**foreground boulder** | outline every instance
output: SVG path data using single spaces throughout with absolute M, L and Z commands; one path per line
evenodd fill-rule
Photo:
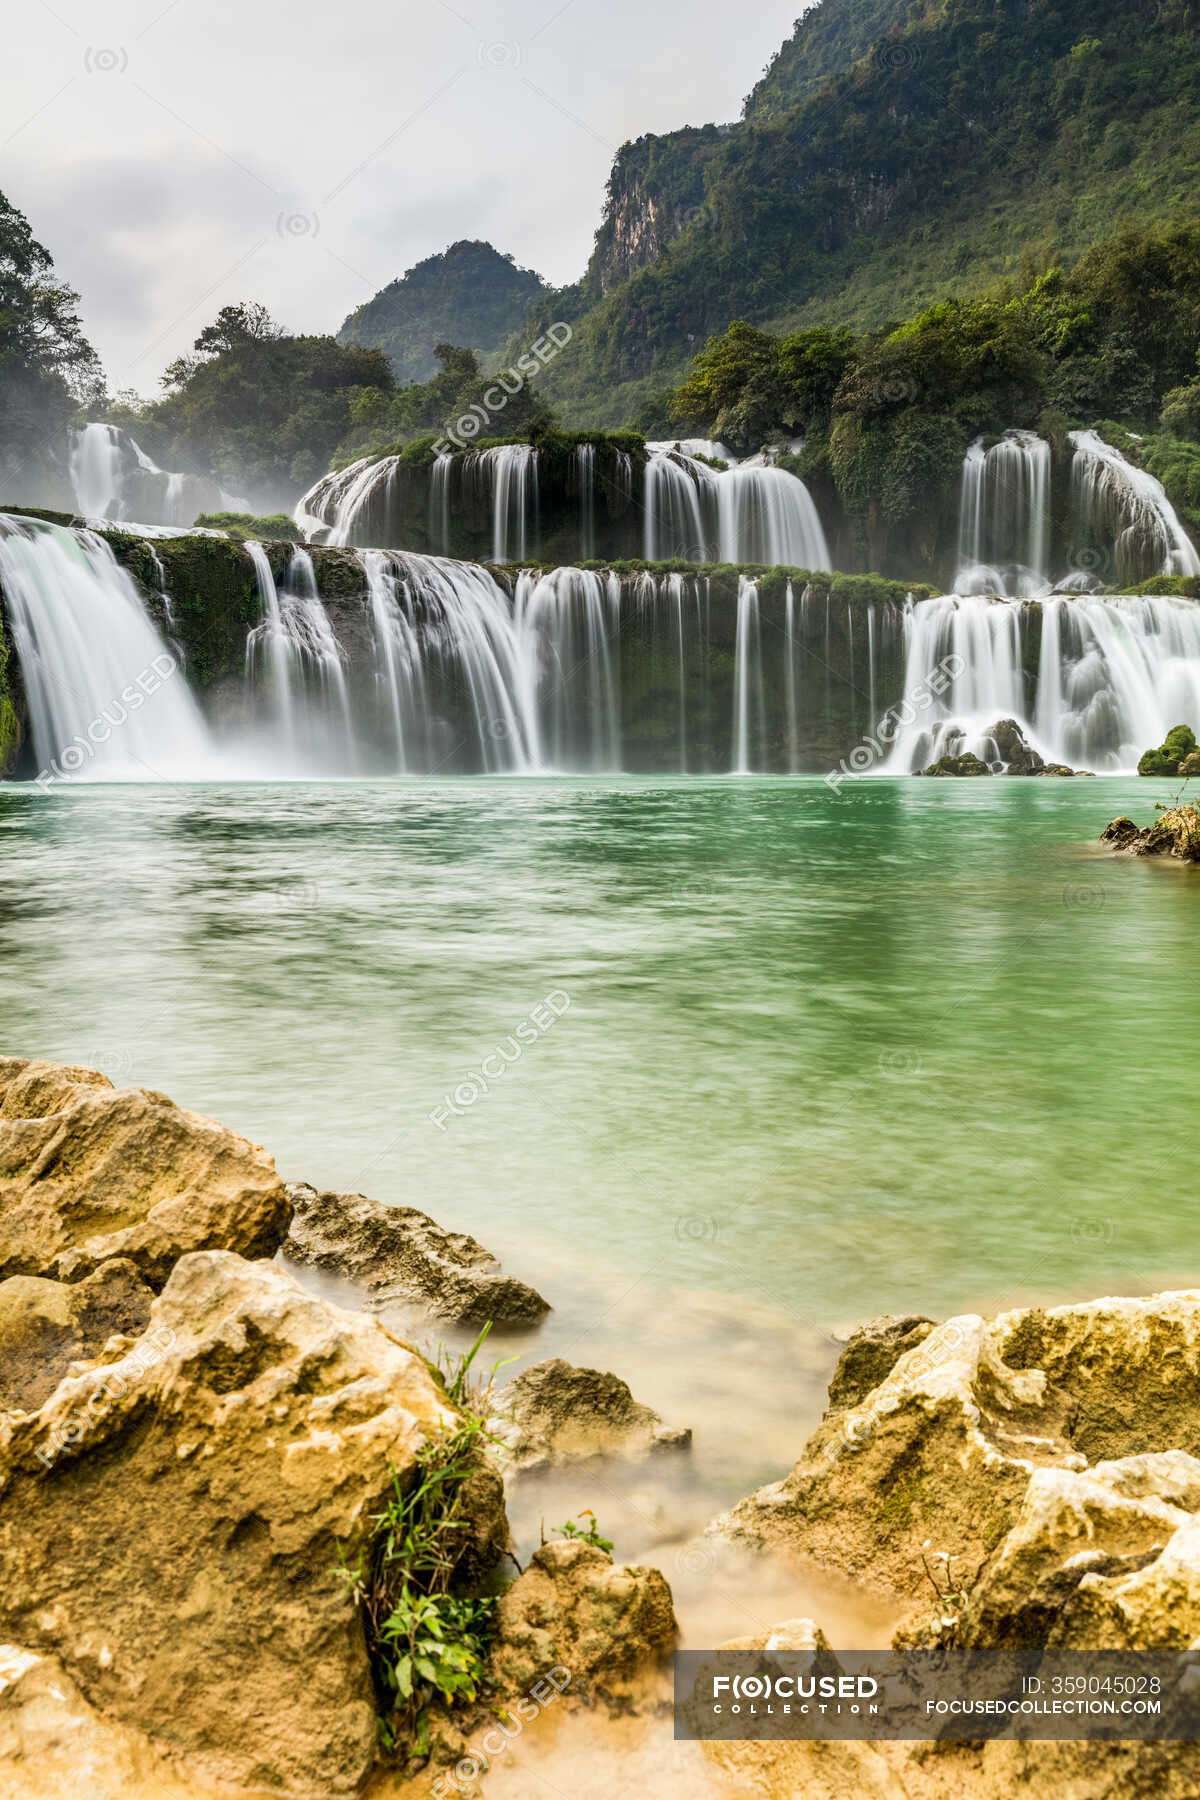
M 495 1415 L 489 1423 L 500 1460 L 517 1471 L 543 1468 L 605 1455 L 635 1459 L 656 1451 L 687 1448 L 691 1442 L 691 1429 L 667 1427 L 656 1412 L 636 1401 L 627 1384 L 614 1374 L 576 1368 L 560 1358 L 529 1368 L 495 1395 Z
M 45 1062 L 0 1058 L 0 1276 L 27 1275 L 76 1282 L 115 1257 L 129 1260 L 152 1286 L 161 1289 L 178 1257 L 200 1249 L 225 1249 L 253 1259 L 273 1254 L 286 1233 L 290 1209 L 283 1185 L 267 1152 L 204 1116 L 182 1110 L 161 1093 L 139 1088 L 118 1091 L 99 1072 Z
M 1142 856 L 1169 856 L 1187 862 L 1200 862 L 1200 806 L 1191 804 L 1165 809 L 1153 825 L 1142 830 L 1128 817 L 1123 816 L 1111 822 L 1100 839 L 1113 849 Z
M 497 1637 L 487 1663 L 488 1686 L 500 1693 L 518 1697 L 555 1666 L 570 1670 L 573 1692 L 584 1695 L 599 1682 L 639 1671 L 669 1655 L 676 1641 L 677 1628 L 669 1585 L 657 1569 L 617 1565 L 606 1552 L 581 1540 L 544 1544 L 533 1556 L 527 1569 L 502 1595 L 497 1607 Z
M 375 1710 L 362 1627 L 337 1572 L 340 1545 L 353 1564 L 392 1481 L 413 1473 L 419 1447 L 454 1416 L 425 1362 L 370 1318 L 348 1314 L 306 1294 L 285 1270 L 212 1251 L 183 1257 L 154 1303 L 149 1330 L 114 1359 L 65 1378 L 37 1412 L 0 1419 L 0 1639 L 59 1662 L 99 1714 L 190 1758 L 204 1778 L 322 1799 L 357 1792 L 375 1759 Z
M 414 1305 L 448 1322 L 465 1325 L 527 1326 L 537 1324 L 551 1308 L 533 1288 L 503 1272 L 495 1257 L 469 1235 L 447 1231 L 417 1209 L 385 1206 L 358 1194 L 322 1193 L 303 1183 L 287 1190 L 293 1214 L 284 1254 L 293 1262 L 324 1269 L 358 1286 L 376 1308 L 395 1303 Z
M 138 1337 L 148 1327 L 153 1293 L 131 1262 L 119 1259 L 104 1264 L 81 1282 L 70 1284 L 26 1276 L 13 1276 L 0 1285 L 0 1410 L 37 1411 L 75 1361 L 94 1361 L 113 1336 Z
M 1200 1293 L 1187 1292 L 1140 1300 L 1107 1300 L 1045 1312 L 1030 1308 L 988 1321 L 969 1315 L 941 1324 L 900 1356 L 882 1382 L 865 1397 L 831 1410 L 789 1477 L 744 1501 L 712 1529 L 857 1576 L 889 1598 L 916 1602 L 929 1591 L 929 1552 L 954 1558 L 956 1578 L 983 1567 L 1011 1532 L 1038 1472 L 1085 1472 L 1091 1463 L 1174 1450 L 1200 1457 Z

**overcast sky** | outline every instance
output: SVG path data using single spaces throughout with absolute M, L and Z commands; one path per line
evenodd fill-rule
M 155 392 L 162 368 L 226 302 L 261 300 L 291 330 L 334 331 L 349 311 L 414 263 L 460 237 L 485 237 L 558 285 L 578 277 L 589 253 L 614 152 L 627 138 L 737 116 L 743 99 L 804 8 L 800 0 L 566 0 L 360 0 L 339 8 L 298 0 L 30 0 L 9 12 L 0 77 L 0 189 L 23 211 L 82 300 L 85 325 L 115 388 Z

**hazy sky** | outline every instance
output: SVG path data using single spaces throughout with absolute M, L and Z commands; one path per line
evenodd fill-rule
M 415 262 L 463 236 L 487 238 L 558 285 L 578 277 L 590 251 L 613 153 L 629 137 L 737 116 L 744 97 L 803 9 L 803 0 L 758 0 L 740 9 L 723 0 L 359 0 L 340 8 L 295 0 L 30 0 L 9 12 L 0 77 L 0 189 L 25 212 L 65 278 L 81 292 L 85 325 L 114 387 L 156 391 L 159 374 L 224 303 L 260 299 L 292 330 L 333 331 L 349 311 Z

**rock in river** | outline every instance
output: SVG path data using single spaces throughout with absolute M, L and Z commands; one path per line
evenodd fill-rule
M 410 1207 L 388 1207 L 357 1194 L 321 1193 L 302 1183 L 287 1190 L 294 1212 L 284 1254 L 292 1261 L 330 1271 L 360 1287 L 376 1308 L 395 1301 L 416 1305 L 448 1322 L 466 1325 L 528 1326 L 538 1323 L 551 1308 L 529 1285 L 503 1273 L 497 1259 L 469 1235 L 444 1230 L 425 1214 Z

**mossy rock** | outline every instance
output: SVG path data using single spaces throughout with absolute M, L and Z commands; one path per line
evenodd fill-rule
M 925 777 L 967 777 L 990 776 L 992 771 L 986 763 L 972 753 L 967 753 L 957 756 L 945 756 L 921 772 Z
M 1137 773 L 1141 776 L 1173 777 L 1183 773 L 1182 765 L 1193 757 L 1198 748 L 1194 731 L 1188 725 L 1178 725 L 1169 732 L 1164 744 L 1158 748 L 1147 750 L 1139 761 Z

